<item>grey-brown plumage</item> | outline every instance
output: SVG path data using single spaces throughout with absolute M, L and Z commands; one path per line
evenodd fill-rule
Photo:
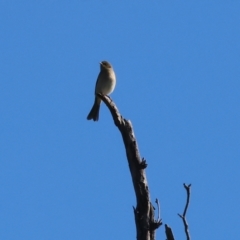
M 87 117 L 88 121 L 89 120 L 93 119 L 94 121 L 98 121 L 99 117 L 99 112 L 100 108 L 101 100 L 96 94 L 99 93 L 100 93 L 103 95 L 107 95 L 111 93 L 114 89 L 116 84 L 116 77 L 113 69 L 110 63 L 106 61 L 102 61 L 101 63 L 100 61 L 100 72 L 97 79 L 95 88 L 95 99 L 94 104 L 90 112 Z

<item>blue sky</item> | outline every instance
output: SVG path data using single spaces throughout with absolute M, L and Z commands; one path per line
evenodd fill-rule
M 192 239 L 240 239 L 238 224 L 240 212 L 239 204 L 240 198 L 239 181 L 240 157 L 240 95 L 240 26 L 240 1 L 111 1 L 107 0 L 95 1 L 1 1 L 0 4 L 0 184 L 0 239 L 8 240 L 85 239 L 136 239 L 135 226 L 132 208 L 136 202 L 122 140 L 107 108 L 102 103 L 99 122 L 86 121 L 86 117 L 93 103 L 95 81 L 99 71 L 99 61 L 106 60 L 111 61 L 117 76 L 117 87 L 111 96 L 124 117 L 131 120 L 141 154 L 148 161 L 147 175 L 152 201 L 158 198 L 161 205 L 161 219 L 172 227 L 176 238 L 184 239 L 183 223 L 176 213 L 182 213 L 186 198 L 183 183 L 192 183 L 192 195 L 187 217 Z M 163 226 L 157 232 L 157 239 L 165 239 Z

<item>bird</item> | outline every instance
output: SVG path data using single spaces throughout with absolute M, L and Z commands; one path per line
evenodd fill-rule
M 97 95 L 98 93 L 103 95 L 107 95 L 113 92 L 114 89 L 116 85 L 116 76 L 112 66 L 108 61 L 101 61 L 100 64 L 100 72 L 97 78 L 96 84 L 95 87 L 95 98 L 93 106 L 89 113 L 87 117 L 87 120 L 99 121 L 99 112 L 100 108 L 101 100 Z

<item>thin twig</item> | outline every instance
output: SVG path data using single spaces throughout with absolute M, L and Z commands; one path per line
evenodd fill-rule
M 156 198 L 155 202 L 156 202 L 158 209 L 158 215 L 157 222 L 160 222 L 160 204 L 158 199 Z
M 185 183 L 183 184 L 185 189 L 186 189 L 187 195 L 187 199 L 183 214 L 182 215 L 180 214 L 177 215 L 183 220 L 185 232 L 187 239 L 188 240 L 190 240 L 190 235 L 188 226 L 186 218 L 186 215 L 189 204 L 190 198 L 190 190 L 191 184 L 187 185 Z

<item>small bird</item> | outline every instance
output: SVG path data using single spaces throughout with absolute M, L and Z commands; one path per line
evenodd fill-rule
M 95 99 L 94 104 L 90 112 L 87 117 L 88 121 L 89 120 L 93 119 L 93 121 L 98 121 L 99 117 L 99 112 L 100 108 L 101 100 L 96 94 L 99 93 L 103 95 L 107 95 L 113 92 L 114 89 L 116 84 L 116 77 L 113 68 L 110 63 L 106 61 L 102 61 L 101 63 L 100 61 L 100 72 L 97 79 L 95 89 Z

